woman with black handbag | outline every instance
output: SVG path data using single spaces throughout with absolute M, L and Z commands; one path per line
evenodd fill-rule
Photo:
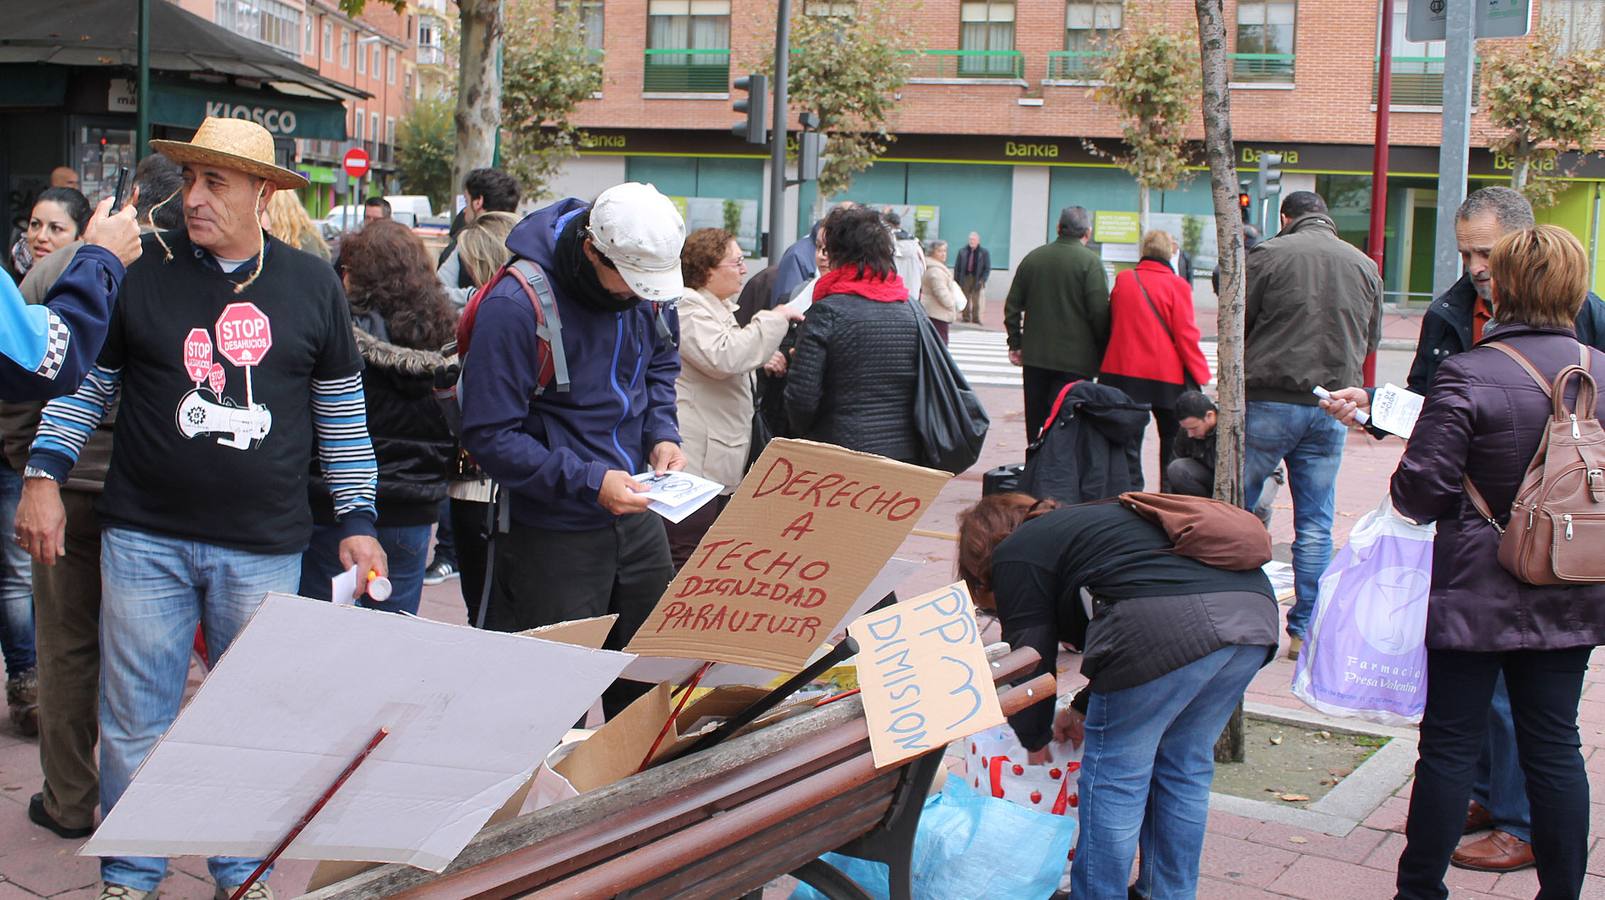
M 1153 230 L 1144 235 L 1140 247 L 1141 259 L 1135 268 L 1119 273 L 1110 294 L 1111 336 L 1102 363 L 1099 382 L 1125 392 L 1134 402 L 1150 404 L 1157 427 L 1160 447 L 1159 464 L 1161 491 L 1170 490 L 1165 472 L 1173 456 L 1173 446 L 1179 426 L 1174 408 L 1181 393 L 1209 383 L 1211 373 L 1199 345 L 1200 334 L 1195 322 L 1191 286 L 1172 271 L 1169 260 L 1177 252 L 1174 238 L 1165 231 Z

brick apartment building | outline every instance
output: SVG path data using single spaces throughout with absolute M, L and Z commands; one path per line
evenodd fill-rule
M 1098 36 L 1122 26 L 1122 0 L 925 0 L 913 18 L 913 79 L 902 91 L 891 126 L 898 139 L 875 166 L 858 176 L 844 198 L 906 208 L 926 236 L 961 243 L 972 229 L 981 233 L 1000 270 L 992 289 L 1006 290 L 1008 273 L 1025 253 L 1049 238 L 1058 209 L 1074 202 L 1103 213 L 1137 210 L 1135 182 L 1084 144 L 1117 145 L 1117 120 L 1088 95 Z M 604 50 L 605 82 L 601 97 L 582 105 L 578 120 L 589 130 L 589 145 L 552 188 L 586 197 L 621 179 L 648 181 L 685 201 L 693 225 L 722 224 L 738 212 L 745 243 L 755 247 L 767 179 L 764 151 L 731 137 L 730 80 L 753 69 L 772 44 L 774 6 L 766 0 L 584 0 L 589 43 Z M 1233 74 L 1233 123 L 1240 169 L 1252 170 L 1261 150 L 1285 153 L 1283 190 L 1312 189 L 1324 194 L 1345 237 L 1363 247 L 1368 224 L 1380 10 L 1377 0 L 1225 0 Z M 1392 28 L 1394 85 L 1386 250 L 1388 291 L 1420 301 L 1430 292 L 1444 45 L 1405 40 L 1405 0 L 1400 0 Z M 1545 218 L 1572 229 L 1603 262 L 1598 223 L 1605 161 L 1594 160 Z M 1605 9 L 1603 0 L 1532 0 L 1534 23 L 1557 27 L 1572 46 L 1601 47 Z M 1212 211 L 1207 173 L 1153 198 L 1153 210 L 1180 233 L 1182 216 L 1209 216 Z M 1473 120 L 1473 188 L 1507 179 L 1508 163 L 1488 152 L 1489 122 L 1479 113 Z M 816 203 L 810 186 L 788 191 L 788 221 L 804 229 Z M 1166 16 L 1179 29 L 1196 29 L 1191 0 L 1167 0 Z M 1213 228 L 1205 228 L 1195 256 L 1207 263 L 1213 256 Z M 825 0 L 796 0 L 815 12 L 831 8 Z M 1105 255 L 1116 262 L 1123 249 L 1110 246 Z M 1194 121 L 1190 137 L 1202 139 L 1202 124 Z

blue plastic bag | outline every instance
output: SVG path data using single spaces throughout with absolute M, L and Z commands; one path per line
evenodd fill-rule
M 1078 830 L 1076 817 L 1054 816 L 979 794 L 961 779 L 949 778 L 941 792 L 926 801 L 918 827 L 912 861 L 912 896 L 918 900 L 952 900 L 956 898 L 986 898 L 990 900 L 1044 900 L 1056 890 Z M 872 898 L 889 900 L 888 866 L 833 853 L 821 857 L 854 879 Z M 803 884 L 791 895 L 793 900 L 823 900 L 823 895 Z
M 1434 525 L 1417 525 L 1400 517 L 1387 499 L 1360 520 L 1323 575 L 1310 630 L 1294 670 L 1293 693 L 1310 706 L 1329 715 L 1355 717 L 1382 724 L 1403 725 L 1419 723 L 1426 699 L 1426 650 L 1424 642 L 1435 530 Z

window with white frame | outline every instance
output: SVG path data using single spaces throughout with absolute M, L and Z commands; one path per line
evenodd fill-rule
M 1232 80 L 1242 82 L 1289 82 L 1293 81 L 1296 26 L 1296 0 L 1240 0 L 1237 10 L 1236 49 L 1233 58 Z
M 958 75 L 992 75 L 1013 73 L 1016 61 L 1006 51 L 1013 51 L 1015 46 L 1015 0 L 966 0 L 961 5 L 960 51 L 970 51 L 976 55 L 960 55 Z
M 301 10 L 280 0 L 214 0 L 214 22 L 240 35 L 270 46 L 293 58 L 298 58 L 302 39 Z
M 366 74 L 367 70 L 367 51 L 363 49 L 360 37 L 357 42 L 356 55 L 356 72 L 359 74 Z
M 303 21 L 303 44 L 302 51 L 304 55 L 312 55 L 315 53 L 314 44 L 314 25 L 312 15 L 306 14 Z
M 385 143 L 393 146 L 395 142 L 395 119 L 392 117 L 386 117 L 385 122 Z
M 380 122 L 380 115 L 377 111 L 370 114 L 370 132 L 372 140 L 376 145 L 381 140 Z
M 1544 0 L 1541 9 L 1543 25 L 1553 30 L 1559 38 L 1562 52 L 1605 50 L 1605 3 L 1600 0 Z
M 804 5 L 804 13 L 811 16 L 832 17 L 846 17 L 850 18 L 855 16 L 857 4 L 852 0 L 808 0 Z
M 1392 76 L 1390 95 L 1390 107 L 1441 107 L 1446 45 L 1444 41 L 1410 41 L 1407 36 L 1408 10 L 1401 5 L 1395 7 L 1391 27 L 1391 57 L 1389 63 Z M 1377 80 L 1374 75 L 1372 102 L 1376 103 Z M 1380 58 L 1380 27 L 1377 53 Z
M 649 0 L 649 17 L 648 46 L 654 49 L 711 49 L 728 50 L 730 46 L 730 0 Z
M 383 46 L 376 40 L 371 49 L 371 61 L 370 70 L 373 76 L 377 80 L 383 76 Z
M 388 84 L 396 84 L 396 53 L 392 50 L 386 49 L 386 79 Z
M 340 30 L 339 52 L 340 60 L 339 64 L 341 68 L 349 68 L 350 64 L 352 33 L 350 30 L 342 27 Z
M 356 109 L 355 127 L 355 137 L 357 142 L 360 143 L 366 140 L 366 112 L 364 108 L 360 107 Z
M 1123 21 L 1123 0 L 1068 0 L 1066 16 L 1066 38 L 1065 47 L 1066 51 L 1087 53 L 1098 52 L 1106 49 L 1103 45 L 1121 29 Z
M 332 62 L 334 58 L 333 28 L 332 23 L 325 18 L 322 25 L 321 39 L 322 45 L 322 56 L 323 60 Z

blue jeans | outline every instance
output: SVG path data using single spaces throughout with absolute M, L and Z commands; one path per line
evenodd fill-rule
M 1079 900 L 1126 900 L 1128 876 L 1140 842 L 1142 850 L 1136 893 L 1155 898 L 1192 898 L 1196 890 L 1214 768 L 1213 746 L 1253 676 L 1267 662 L 1266 646 L 1229 646 L 1140 686 L 1117 691 L 1092 693 L 1085 725 L 1085 741 L 1080 782 L 1080 833 L 1072 873 L 1072 896 Z
M 119 528 L 107 528 L 102 535 L 101 677 L 100 722 L 100 796 L 103 813 L 109 813 L 127 788 L 135 772 L 157 740 L 176 719 L 182 703 L 195 631 L 201 625 L 212 660 L 220 657 L 269 592 L 293 592 L 299 580 L 300 554 L 267 555 Z M 105 857 L 100 865 L 103 881 L 145 891 L 155 890 L 165 876 L 166 859 L 137 857 Z M 219 886 L 244 883 L 261 860 L 214 856 L 208 866 Z
M 427 566 L 431 525 L 378 527 L 378 539 L 387 557 L 392 593 L 387 601 L 380 604 L 365 595 L 359 605 L 369 609 L 416 614 L 420 604 L 425 571 Z M 303 596 L 327 601 L 331 599 L 331 580 L 343 571 L 339 557 L 339 544 L 343 535 L 339 526 L 320 526 L 315 529 L 310 543 L 303 555 L 299 593 Z
M 1287 633 L 1304 639 L 1319 591 L 1319 581 L 1332 557 L 1331 533 L 1335 509 L 1335 488 L 1347 429 L 1316 406 L 1262 401 L 1247 402 L 1245 437 L 1244 506 L 1252 511 L 1257 505 L 1266 479 L 1284 459 L 1294 511 L 1295 538 L 1292 547 L 1296 602 L 1287 615 Z
M 1511 703 L 1503 672 L 1496 681 L 1488 718 L 1488 732 L 1478 764 L 1472 798 L 1489 811 L 1495 828 L 1526 842 L 1531 842 L 1531 810 L 1527 795 L 1526 781 L 1520 766 Z
M 0 656 L 3 660 L 7 677 L 13 678 L 35 668 L 34 617 L 30 559 L 26 551 L 8 536 L 0 549 Z M 23 482 L 21 475 L 7 465 L 0 463 L 0 528 L 5 535 L 13 528 Z

